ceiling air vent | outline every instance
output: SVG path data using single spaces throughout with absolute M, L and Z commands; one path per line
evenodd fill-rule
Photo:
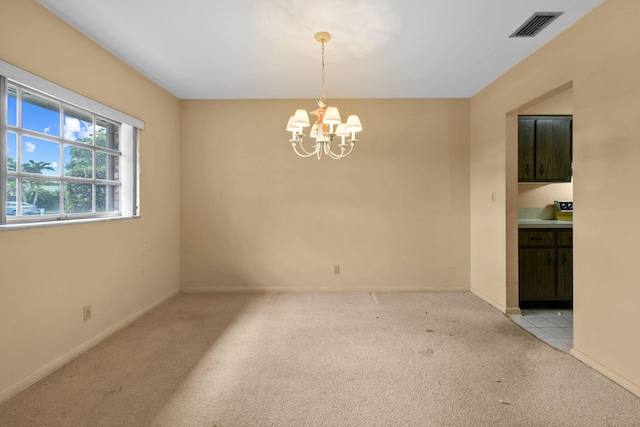
M 536 12 L 513 33 L 509 37 L 534 37 L 548 25 L 564 12 Z

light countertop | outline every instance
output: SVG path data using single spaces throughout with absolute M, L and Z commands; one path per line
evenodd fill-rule
M 571 229 L 573 225 L 572 221 L 551 220 L 537 219 L 518 219 L 518 229 L 527 228 L 566 228 Z

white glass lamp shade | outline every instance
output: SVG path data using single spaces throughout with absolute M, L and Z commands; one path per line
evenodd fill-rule
M 356 115 L 350 115 L 347 120 L 346 127 L 346 131 L 351 132 L 358 132 L 362 130 L 362 127 L 358 116 Z
M 337 136 L 339 136 L 344 137 L 349 136 L 349 132 L 346 129 L 346 123 L 339 123 L 337 127 L 335 132 Z
M 297 109 L 293 117 L 293 122 L 291 123 L 295 126 L 304 127 L 308 127 L 310 124 L 308 115 L 306 110 L 301 109 Z
M 317 138 L 318 134 L 318 125 L 316 122 L 312 127 L 310 133 L 310 137 L 315 138 Z
M 294 119 L 294 116 L 291 116 L 288 121 L 286 129 L 289 132 L 296 132 L 300 129 L 299 126 L 295 126 L 293 123 Z
M 324 114 L 323 119 L 323 123 L 336 125 L 341 123 L 341 120 L 339 112 L 337 107 L 329 106 L 328 106 Z

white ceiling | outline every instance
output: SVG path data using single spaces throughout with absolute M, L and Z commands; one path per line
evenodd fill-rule
M 185 99 L 319 98 L 321 90 L 320 78 L 321 48 L 313 35 L 319 31 L 328 31 L 334 36 L 326 46 L 326 98 L 402 98 L 470 97 L 583 16 L 604 0 L 327 0 L 314 2 L 299 0 L 36 0 L 42 5 L 177 97 Z M 535 12 L 565 12 L 534 38 L 508 38 L 514 31 Z

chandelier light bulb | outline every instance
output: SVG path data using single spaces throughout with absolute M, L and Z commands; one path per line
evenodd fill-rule
M 299 126 L 294 125 L 294 116 L 291 116 L 287 124 L 286 130 L 295 134 L 300 128 Z
M 306 110 L 301 109 L 297 109 L 293 117 L 293 125 L 303 127 L 308 127 L 310 124 L 308 115 Z
M 349 132 L 346 129 L 346 123 L 339 123 L 337 127 L 335 132 L 336 136 L 339 136 L 344 137 L 349 136 Z
M 354 132 L 358 132 L 362 130 L 362 127 L 358 116 L 356 115 L 350 115 L 347 120 L 346 127 L 346 131 L 354 133 Z
M 318 136 L 318 125 L 317 123 L 313 125 L 311 129 L 310 134 L 309 136 L 312 138 L 317 138 Z
M 323 119 L 323 123 L 328 124 L 336 125 L 341 123 L 341 120 L 339 112 L 337 107 L 332 106 L 328 106 L 326 109 Z

